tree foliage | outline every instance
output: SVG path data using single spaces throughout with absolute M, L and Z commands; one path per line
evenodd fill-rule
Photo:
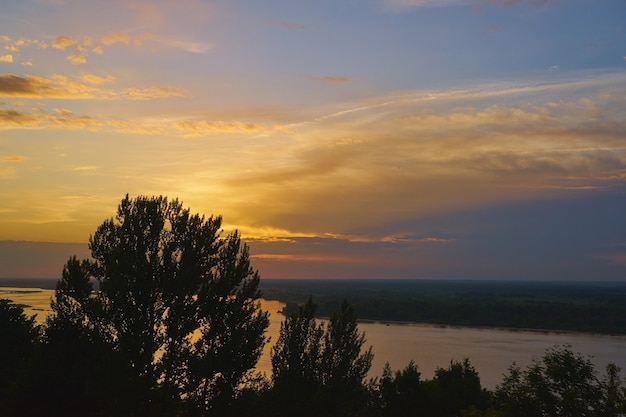
M 311 297 L 305 304 L 299 307 L 299 311 L 288 316 L 281 325 L 279 338 L 272 350 L 273 382 L 273 397 L 280 399 L 279 404 L 272 412 L 277 415 L 293 415 L 297 413 L 304 415 L 355 415 L 366 405 L 367 395 L 364 379 L 369 371 L 373 357 L 372 349 L 363 350 L 365 339 L 364 333 L 359 333 L 355 315 L 350 304 L 344 300 L 339 310 L 334 313 L 326 326 L 315 321 L 315 306 Z
M 260 309 L 259 274 L 250 267 L 248 249 L 236 232 L 223 236 L 221 230 L 221 218 L 193 215 L 176 200 L 169 201 L 164 197 L 139 197 L 133 200 L 127 196 L 120 203 L 115 217 L 105 221 L 88 241 L 92 259 L 79 261 L 73 256 L 66 264 L 52 306 L 54 315 L 47 321 L 45 338 L 54 349 L 47 352 L 57 359 L 61 356 L 68 361 L 64 366 L 98 368 L 99 358 L 104 358 L 116 367 L 118 377 L 106 375 L 109 385 L 127 387 L 135 404 L 128 411 L 135 415 L 168 415 L 184 407 L 192 414 L 227 406 L 237 394 L 259 358 L 266 340 L 264 334 L 269 323 L 267 313 Z M 91 281 L 97 282 L 99 290 L 92 296 Z M 67 346 L 70 356 L 58 350 L 58 346 Z M 98 352 L 97 358 L 89 352 Z
M 278 390 L 290 391 L 294 393 L 303 392 L 301 393 L 312 392 L 318 388 L 320 384 L 321 358 L 321 343 L 325 328 L 315 320 L 315 305 L 310 297 L 307 302 L 299 307 L 299 311 L 288 316 L 281 324 L 279 337 L 272 349 L 271 361 L 272 365 L 272 380 L 274 387 Z
M 418 366 L 411 360 L 403 370 L 399 370 L 394 373 L 391 369 L 390 364 L 386 362 L 379 384 L 380 406 L 382 415 L 392 417 L 406 417 L 420 415 L 424 415 L 425 411 L 430 409 L 430 406 Z
M 626 403 L 624 399 L 624 386 L 619 374 L 619 369 L 612 364 L 607 367 L 607 377 L 603 380 L 598 378 L 594 367 L 590 360 L 572 351 L 569 346 L 562 347 L 556 346 L 547 350 L 541 360 L 536 360 L 524 370 L 513 363 L 502 384 L 495 390 L 496 407 L 507 417 L 545 417 L 549 416 L 570 417 L 623 416 L 626 412 Z
M 482 388 L 479 376 L 476 370 L 470 363 L 469 359 L 465 358 L 462 362 L 452 360 L 448 368 L 437 368 L 433 379 L 430 383 L 428 387 L 431 391 L 433 411 L 431 415 L 436 416 L 449 417 L 460 416 L 463 410 L 466 410 L 472 407 L 483 410 L 487 408 L 489 398 L 487 392 Z
M 25 313 L 22 305 L 12 303 L 9 299 L 0 299 L 0 414 L 4 414 L 1 405 L 7 398 L 10 385 L 16 379 L 20 369 L 24 367 L 31 355 L 38 336 L 38 328 L 35 324 L 35 317 L 27 317 Z

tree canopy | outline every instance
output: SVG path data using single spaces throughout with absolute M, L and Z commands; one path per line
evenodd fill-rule
M 264 333 L 269 323 L 267 312 L 260 310 L 259 274 L 251 268 L 248 249 L 237 232 L 224 235 L 221 230 L 221 217 L 208 217 L 192 214 L 177 200 L 168 201 L 167 197 L 139 197 L 132 199 L 127 196 L 119 204 L 116 216 L 103 222 L 89 240 L 92 259 L 81 261 L 72 256 L 66 264 L 56 290 L 56 299 L 52 305 L 54 315 L 48 320 L 46 337 L 50 345 L 71 344 L 93 350 L 95 346 L 109 352 L 111 359 L 122 364 L 123 376 L 117 383 L 132 382 L 136 413 L 153 415 L 167 412 L 171 407 L 179 408 L 182 401 L 191 413 L 223 407 L 234 398 L 255 365 L 266 341 Z M 92 294 L 92 282 L 97 283 L 98 291 Z
M 364 351 L 365 335 L 359 332 L 356 317 L 350 304 L 345 300 L 332 316 L 326 325 L 317 323 L 315 319 L 315 305 L 310 297 L 305 304 L 299 307 L 298 312 L 287 316 L 281 325 L 279 338 L 272 350 L 272 371 L 273 395 L 281 400 L 275 402 L 272 412 L 276 415 L 327 415 L 331 416 L 358 415 L 362 413 L 367 403 L 367 393 L 364 381 L 370 369 L 373 356 L 371 347 Z

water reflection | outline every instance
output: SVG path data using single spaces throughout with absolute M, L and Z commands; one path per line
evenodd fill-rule
M 447 367 L 451 359 L 462 361 L 466 356 L 479 373 L 483 387 L 492 389 L 500 383 L 509 366 L 514 362 L 523 367 L 543 355 L 544 351 L 551 346 L 568 344 L 572 346 L 573 351 L 592 356 L 591 360 L 599 373 L 603 373 L 605 364 L 611 361 L 626 371 L 626 337 L 583 334 L 575 333 L 556 333 L 449 327 L 442 327 L 416 324 L 388 325 L 381 323 L 360 323 L 359 328 L 366 332 L 367 343 L 373 346 L 375 356 L 371 373 L 379 376 L 385 363 L 388 360 L 393 370 L 403 368 L 412 359 L 418 365 L 423 378 L 432 378 L 436 367 Z

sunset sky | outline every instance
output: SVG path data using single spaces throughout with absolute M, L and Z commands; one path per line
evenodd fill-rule
M 264 277 L 626 280 L 626 2 L 622 0 L 233 0 L 227 1 L 175 0 L 3 0 L 0 6 L 0 277 L 58 277 L 68 255 L 87 256 L 86 241 L 104 219 L 111 218 L 124 195 L 163 195 L 179 199 L 194 212 L 223 215 L 225 230 L 238 229 L 250 246 L 254 265 Z

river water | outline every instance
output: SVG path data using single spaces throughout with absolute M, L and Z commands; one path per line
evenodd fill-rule
M 393 370 L 403 369 L 412 359 L 418 366 L 424 379 L 432 378 L 437 367 L 447 368 L 451 360 L 461 361 L 467 357 L 479 374 L 483 387 L 493 389 L 503 380 L 503 376 L 514 361 L 523 368 L 534 359 L 540 358 L 547 348 L 557 345 L 570 345 L 573 351 L 589 356 L 599 374 L 603 374 L 605 364 L 612 362 L 621 367 L 626 375 L 626 336 L 615 336 L 573 333 L 521 331 L 459 327 L 446 327 L 416 324 L 361 322 L 358 329 L 366 334 L 366 347 L 373 346 L 374 357 L 370 376 L 375 377 L 380 375 L 386 362 L 390 363 Z M 20 303 L 30 305 L 25 310 L 28 315 L 37 314 L 37 321 L 42 322 L 49 311 L 49 302 L 55 291 L 27 288 L 14 288 L 0 287 L 0 298 L 8 298 Z M 271 375 L 270 350 L 278 338 L 282 316 L 279 312 L 285 305 L 278 301 L 262 300 L 262 308 L 270 312 L 270 326 L 266 334 L 270 339 L 257 366 L 258 370 Z

